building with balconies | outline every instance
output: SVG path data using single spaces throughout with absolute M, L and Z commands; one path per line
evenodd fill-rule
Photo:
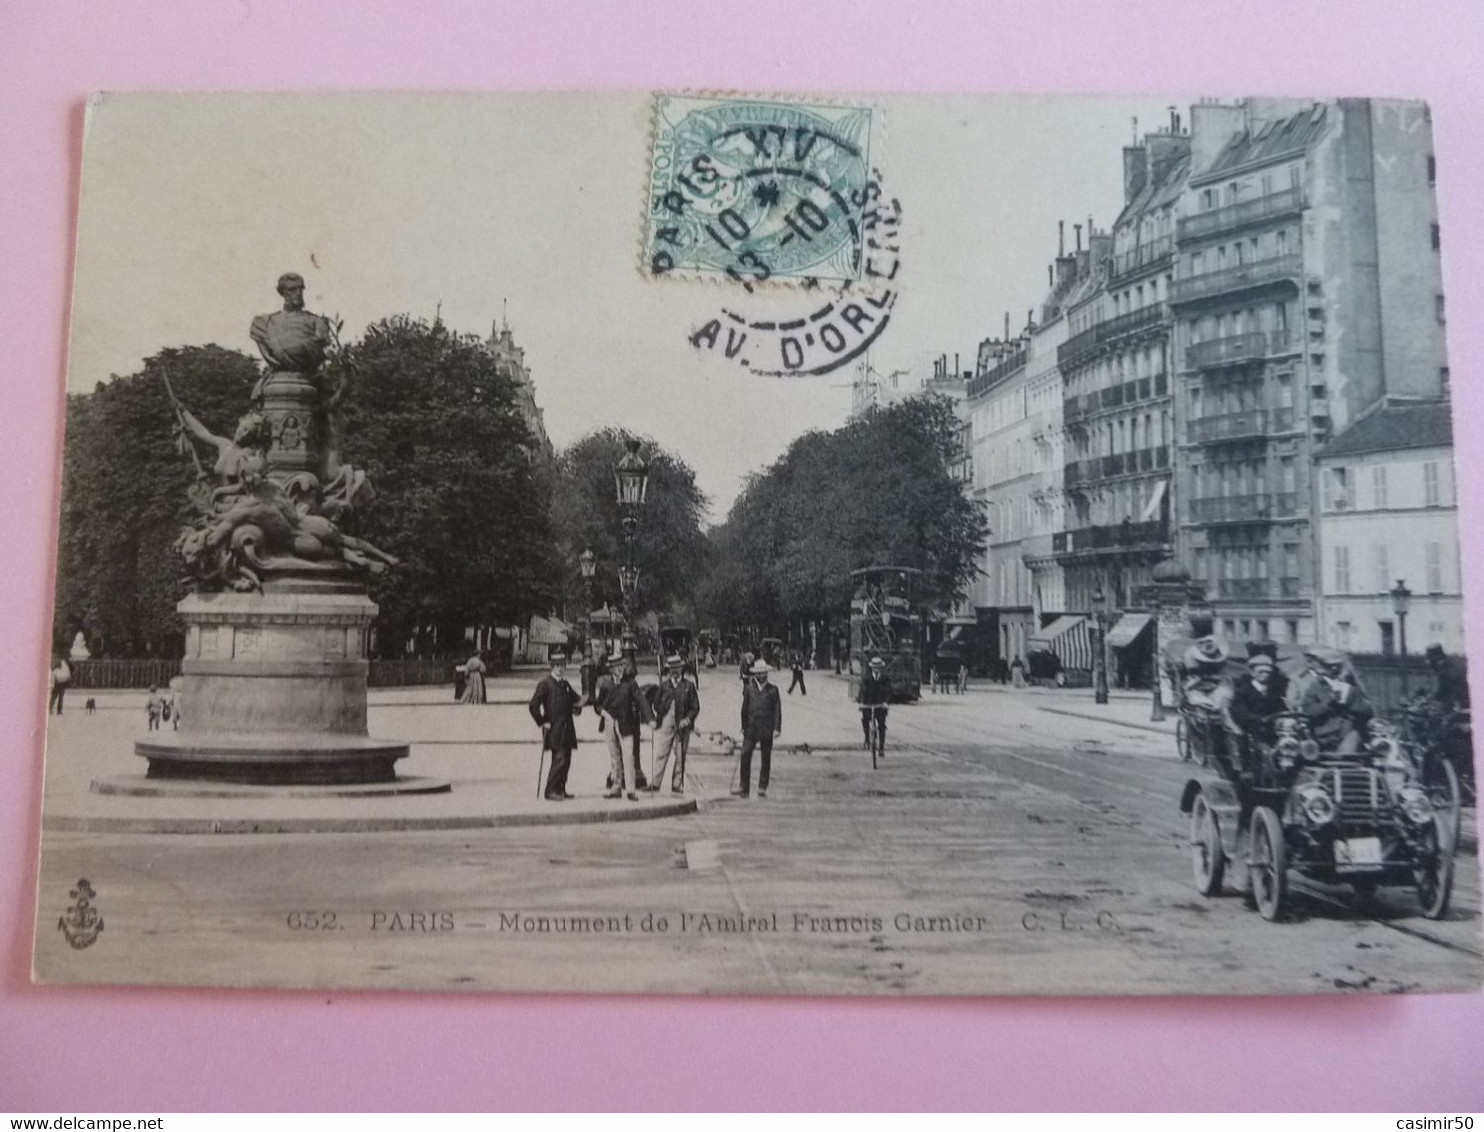
M 544 425 L 544 415 L 536 400 L 533 375 L 524 358 L 524 349 L 513 342 L 513 334 L 506 319 L 502 317 L 500 326 L 492 329 L 491 337 L 486 340 L 486 349 L 494 356 L 497 372 L 513 381 L 518 408 L 535 442 L 534 451 L 541 459 L 554 460 L 554 448 Z
M 1167 296 L 1175 324 L 1173 394 L 1179 554 L 1215 605 L 1219 627 L 1231 639 L 1315 640 L 1321 538 L 1315 524 L 1311 469 L 1316 449 L 1388 394 L 1437 398 L 1446 380 L 1430 125 L 1423 106 L 1355 99 L 1321 103 L 1253 98 L 1235 105 L 1201 104 L 1191 108 L 1191 168 L 1180 203 L 1174 242 L 1175 271 Z
M 1052 542 L 1052 554 L 1064 571 L 1068 607 L 1075 611 L 1090 612 L 1094 593 L 1100 589 L 1114 609 L 1127 610 L 1138 605 L 1155 565 L 1172 554 L 1171 524 L 1171 294 L 1177 209 L 1189 171 L 1190 139 L 1173 116 L 1167 130 L 1151 133 L 1123 151 L 1125 203 L 1110 232 L 1091 235 L 1093 271 L 1068 310 L 1070 334 L 1058 351 L 1063 387 L 1065 525 Z M 1146 679 L 1152 636 L 1149 618 L 1127 618 L 1129 630 L 1118 639 L 1118 671 L 1129 683 Z
M 965 411 L 968 416 L 973 489 L 970 497 L 983 502 L 990 532 L 972 595 L 977 620 L 994 645 L 990 655 L 1008 662 L 1015 654 L 1024 655 L 1026 641 L 1035 628 L 1030 575 L 1022 560 L 1022 540 L 1033 533 L 1033 497 L 1039 486 L 1034 422 L 1029 411 L 1026 376 L 1034 342 L 1029 329 L 1016 338 L 990 339 L 981 343 L 973 376 L 968 380 Z
M 1317 519 L 1322 560 L 1317 591 L 1320 636 L 1325 642 L 1350 651 L 1393 655 L 1401 648 L 1402 635 L 1391 591 L 1401 581 L 1413 593 L 1405 628 L 1405 646 L 1413 655 L 1436 643 L 1453 655 L 1465 653 L 1451 418 L 1447 401 L 1404 401 L 1386 397 L 1317 452 L 1320 503 Z

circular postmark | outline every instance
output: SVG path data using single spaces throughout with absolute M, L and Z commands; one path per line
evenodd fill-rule
M 687 340 L 699 353 L 717 356 L 763 376 L 812 376 L 830 373 L 859 359 L 881 336 L 889 324 L 899 293 L 901 204 L 883 191 L 878 173 L 874 171 L 859 191 L 861 240 L 859 281 L 840 281 L 828 286 L 816 277 L 804 278 L 798 299 L 808 303 L 802 314 L 782 318 L 773 310 L 765 317 L 743 313 L 731 305 L 722 307 L 716 316 L 692 330 Z
M 643 257 L 646 271 L 655 276 L 676 275 L 732 281 L 749 291 L 763 282 L 853 282 L 862 277 L 873 112 L 869 107 L 733 98 L 712 98 L 659 94 L 655 101 L 655 125 Z

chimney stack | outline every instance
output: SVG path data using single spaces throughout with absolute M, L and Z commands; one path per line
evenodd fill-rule
M 1059 219 L 1058 224 L 1058 257 L 1065 255 L 1064 238 L 1065 221 Z
M 1008 343 L 1010 336 L 1010 315 L 1008 311 L 1006 311 L 1004 317 L 1004 341 Z
M 954 359 L 955 357 L 955 364 L 953 372 L 956 376 L 960 371 L 960 356 L 958 352 L 955 352 Z M 946 354 L 945 356 L 945 363 L 946 361 Z
M 1082 224 L 1073 224 L 1076 241 L 1076 252 L 1080 253 L 1082 249 L 1081 239 L 1082 229 Z

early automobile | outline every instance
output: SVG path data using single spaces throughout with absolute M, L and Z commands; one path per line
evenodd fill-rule
M 1370 721 L 1365 741 L 1354 754 L 1320 748 L 1302 714 L 1288 712 L 1272 717 L 1260 735 L 1227 733 L 1228 742 L 1213 747 L 1210 767 L 1188 780 L 1180 800 L 1181 812 L 1190 815 L 1190 839 L 1195 885 L 1203 896 L 1219 896 L 1229 867 L 1234 884 L 1268 921 L 1279 918 L 1294 877 L 1325 883 L 1345 883 L 1365 898 L 1381 886 L 1412 886 L 1423 915 L 1436 920 L 1447 913 L 1453 882 L 1455 837 L 1453 815 L 1440 808 L 1421 778 L 1419 764 L 1392 726 L 1379 718 Z

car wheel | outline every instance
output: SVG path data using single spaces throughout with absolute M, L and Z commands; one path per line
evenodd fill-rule
M 1280 821 L 1272 809 L 1262 805 L 1254 812 L 1251 836 L 1251 863 L 1250 867 L 1253 898 L 1259 912 L 1265 920 L 1274 921 L 1280 915 L 1286 887 L 1286 853 Z
M 1197 795 L 1194 801 L 1191 820 L 1191 841 L 1193 870 L 1197 890 L 1206 897 L 1220 895 L 1226 862 L 1221 839 L 1218 819 L 1203 795 Z
M 1436 920 L 1445 917 L 1449 906 L 1454 875 L 1454 851 L 1455 843 L 1447 817 L 1440 812 L 1420 839 L 1413 871 L 1418 903 L 1425 918 Z
M 1440 756 L 1434 756 L 1429 760 L 1423 783 L 1435 810 L 1451 829 L 1453 844 L 1457 844 L 1461 830 L 1461 816 L 1462 802 L 1460 786 L 1457 774 L 1450 761 Z

